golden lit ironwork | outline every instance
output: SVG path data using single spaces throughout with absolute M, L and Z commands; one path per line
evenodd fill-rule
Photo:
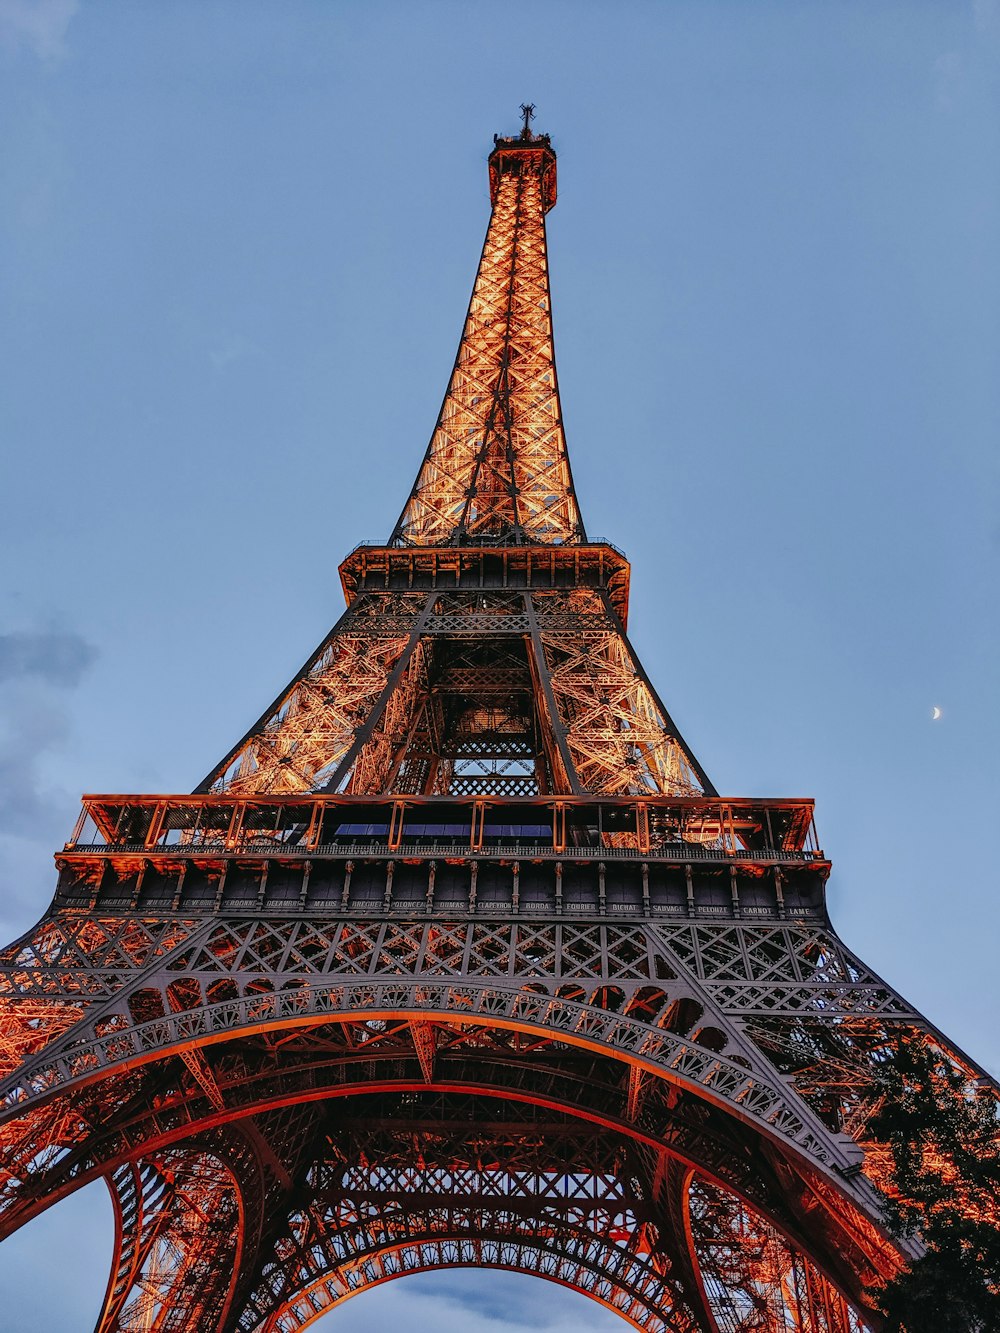
M 487 543 L 559 543 L 583 541 L 584 533 L 570 473 L 555 370 L 544 217 L 556 201 L 556 161 L 547 136 L 535 137 L 525 130 L 520 139 L 500 139 L 490 159 L 492 213 L 455 366 L 433 436 L 412 493 L 394 531 L 392 540 L 406 544 Z
M 57 856 L 59 883 L 46 917 L 0 956 L 0 1236 L 90 1180 L 106 1178 L 116 1209 L 116 1252 L 99 1331 L 170 1329 L 214 1333 L 291 1333 L 367 1286 L 428 1267 L 492 1266 L 535 1274 L 585 1293 L 651 1333 L 862 1333 L 870 1326 L 865 1292 L 912 1257 L 913 1243 L 888 1234 L 882 1209 L 886 1150 L 873 1133 L 881 1069 L 898 1039 L 928 1040 L 927 1022 L 837 939 L 825 911 L 828 862 L 816 839 L 811 801 L 720 798 L 655 692 L 626 636 L 630 566 L 620 551 L 586 540 L 568 465 L 553 354 L 544 218 L 556 198 L 556 156 L 525 103 L 520 136 L 498 139 L 489 161 L 492 216 L 455 367 L 422 469 L 389 542 L 355 549 L 340 567 L 347 611 L 297 676 L 193 795 L 88 796 L 73 836 Z

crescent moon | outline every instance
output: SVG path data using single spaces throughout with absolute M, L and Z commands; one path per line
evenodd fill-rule
M 942 715 L 942 711 L 940 707 L 934 706 L 932 710 L 932 720 L 936 720 L 940 719 Z

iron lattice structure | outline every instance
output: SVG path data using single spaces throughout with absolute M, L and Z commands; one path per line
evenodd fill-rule
M 629 564 L 613 546 L 586 540 L 566 452 L 553 352 L 544 216 L 556 200 L 556 154 L 526 121 L 520 137 L 498 139 L 489 160 L 492 213 L 454 370 L 420 473 L 387 545 L 358 547 L 340 567 L 347 611 L 288 687 L 192 796 L 88 796 L 74 836 L 57 855 L 58 888 L 43 921 L 1 954 L 0 1226 L 5 1235 L 96 1176 L 109 1182 L 117 1217 L 115 1258 L 98 1329 L 291 1333 L 365 1287 L 424 1268 L 469 1265 L 531 1272 L 586 1293 L 651 1333 L 856 1333 L 877 1327 L 864 1290 L 907 1258 L 882 1225 L 879 1150 L 866 1127 L 877 1104 L 877 1071 L 903 1035 L 944 1040 L 836 937 L 825 907 L 829 863 L 815 840 L 811 801 L 721 799 L 665 709 L 626 638 Z

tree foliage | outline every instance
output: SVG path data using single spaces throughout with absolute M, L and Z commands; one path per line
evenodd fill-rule
M 873 1294 L 875 1305 L 886 1318 L 885 1333 L 1000 1333 L 1000 1124 L 995 1090 L 980 1087 L 942 1053 L 919 1039 L 901 1043 L 884 1067 L 882 1104 L 868 1125 L 871 1137 L 884 1146 L 887 1159 L 887 1221 L 898 1233 L 919 1238 L 927 1250 L 895 1279 Z

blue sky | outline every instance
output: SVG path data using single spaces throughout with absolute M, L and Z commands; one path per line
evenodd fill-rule
M 72 826 L 79 791 L 189 790 L 245 729 L 340 614 L 336 564 L 357 541 L 387 536 L 425 448 L 455 349 L 487 217 L 485 154 L 527 98 L 559 151 L 560 199 L 549 229 L 560 384 L 575 476 L 589 532 L 623 545 L 633 562 L 632 638 L 668 706 L 722 792 L 816 796 L 820 838 L 833 859 L 831 914 L 847 942 L 991 1070 L 1000 1072 L 997 1003 L 998 626 L 1000 362 L 1000 4 L 680 0 L 506 3 L 193 3 L 0 0 L 0 255 L 5 578 L 0 593 L 0 927 L 11 938 L 39 916 L 52 890 L 51 852 Z M 111 1243 L 110 1210 L 98 1186 L 32 1225 L 0 1253 L 10 1329 L 90 1327 L 102 1294 Z M 394 1283 L 347 1306 L 330 1325 L 356 1333 L 404 1316 L 411 1331 L 610 1328 L 615 1320 L 580 1299 L 524 1280 L 464 1276 Z

